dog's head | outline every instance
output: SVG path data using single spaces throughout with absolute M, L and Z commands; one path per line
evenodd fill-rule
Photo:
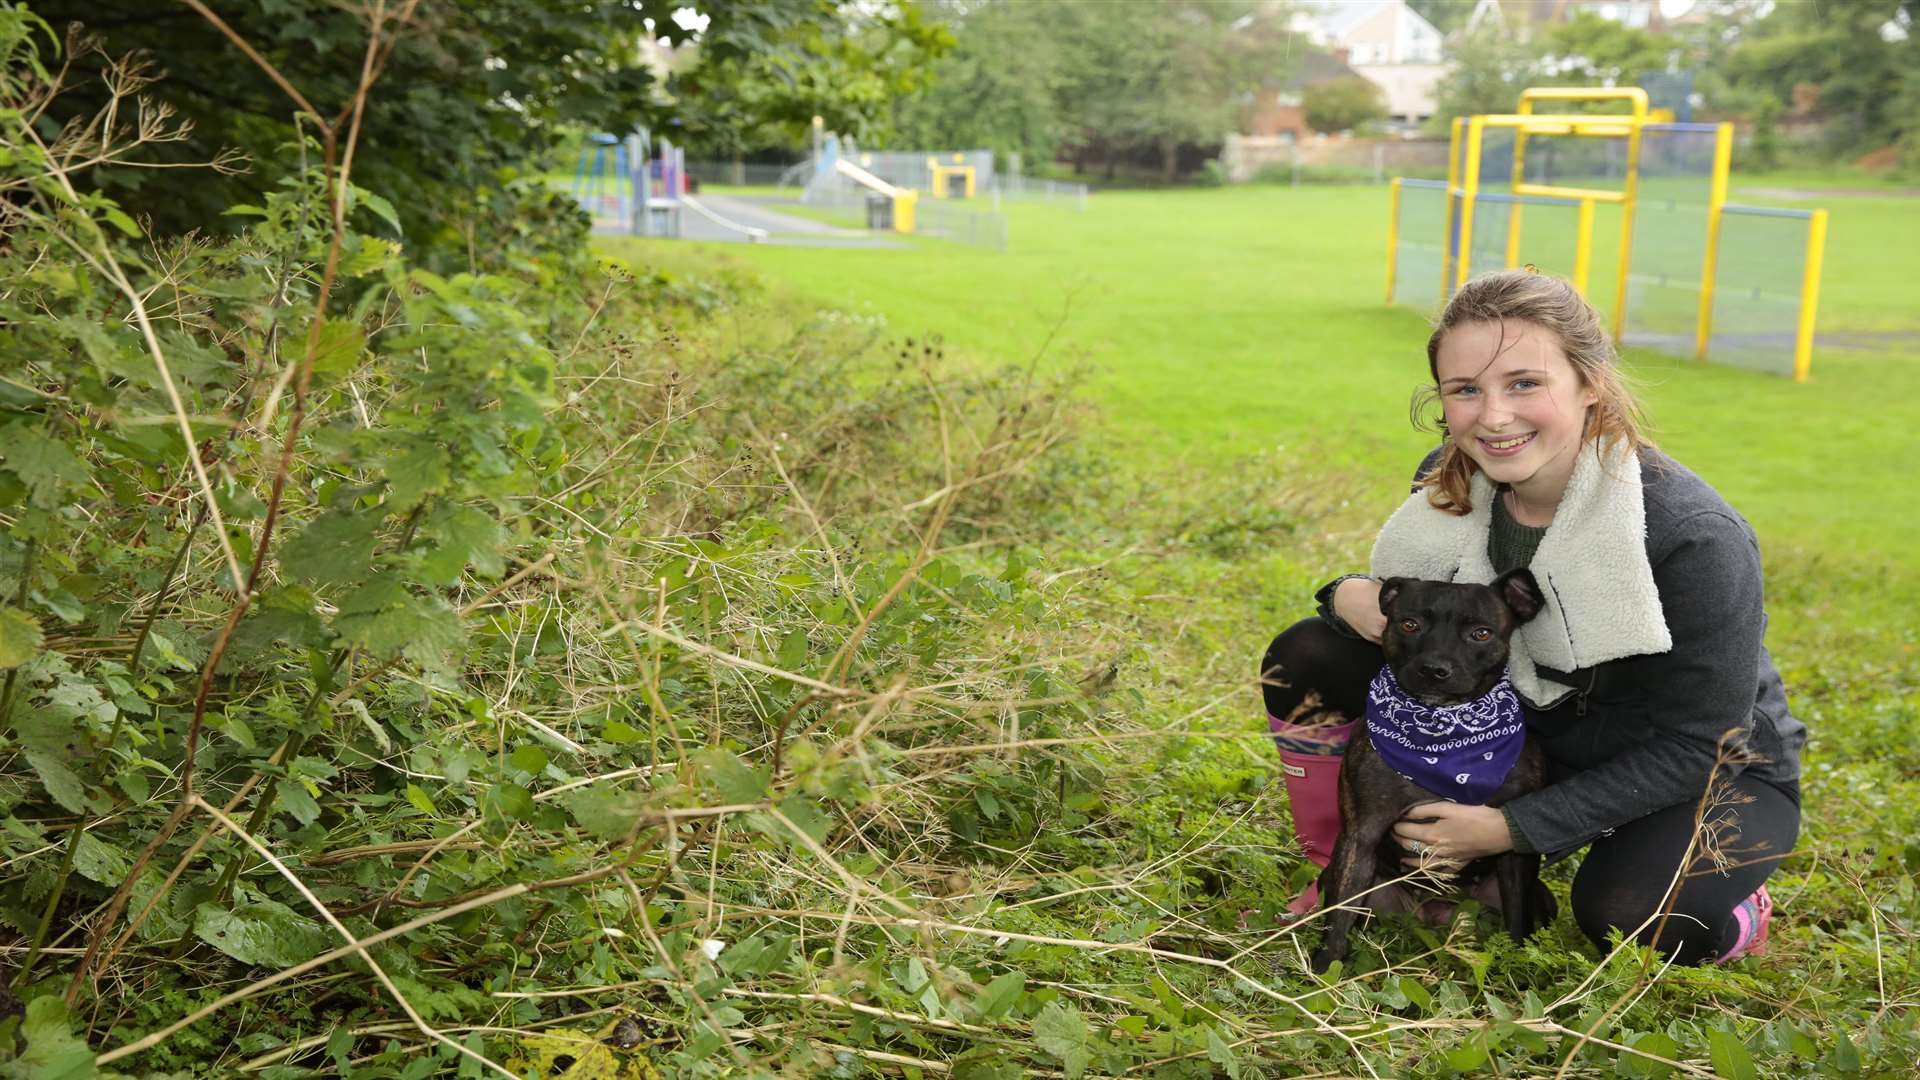
M 1533 575 L 1525 567 L 1503 574 L 1488 585 L 1448 583 L 1396 577 L 1383 581 L 1378 600 L 1387 621 L 1381 644 L 1399 685 L 1416 698 L 1433 705 L 1454 705 L 1485 695 L 1499 681 L 1507 663 L 1511 635 L 1518 626 L 1535 616 L 1545 603 Z

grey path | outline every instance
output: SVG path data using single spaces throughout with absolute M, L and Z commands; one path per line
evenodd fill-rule
M 719 216 L 744 226 L 766 230 L 769 234 L 765 243 L 800 246 L 866 248 L 900 248 L 908 246 L 886 234 L 878 234 L 862 229 L 851 229 L 779 212 L 760 202 L 733 196 L 711 194 L 697 196 L 702 204 Z M 741 232 L 721 226 L 690 210 L 682 210 L 683 238 L 703 242 L 747 242 L 748 237 Z M 595 219 L 595 233 L 619 234 L 625 231 L 618 221 Z

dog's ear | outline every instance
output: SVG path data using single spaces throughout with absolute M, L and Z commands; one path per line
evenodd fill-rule
M 1523 623 L 1535 617 L 1544 606 L 1544 596 L 1536 580 L 1529 569 L 1522 567 L 1500 575 L 1490 584 L 1501 596 L 1518 621 Z
M 1386 614 L 1395 598 L 1409 580 L 1401 577 L 1390 577 L 1381 582 L 1378 598 L 1378 603 L 1382 613 Z

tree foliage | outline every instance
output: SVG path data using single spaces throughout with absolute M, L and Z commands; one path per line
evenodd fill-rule
M 1315 131 L 1326 133 L 1354 130 L 1368 123 L 1385 119 L 1388 113 L 1384 93 L 1374 83 L 1360 76 L 1325 80 L 1309 85 L 1302 96 L 1305 121 Z
M 1115 163 L 1120 157 L 1144 154 L 1158 159 L 1164 176 L 1173 176 L 1181 144 L 1215 144 L 1234 128 L 1253 92 L 1289 71 L 1292 42 L 1278 10 L 1254 0 L 1175 0 L 1130 8 L 1123 19 L 1101 4 L 1029 4 L 1012 0 L 943 8 L 954 21 L 956 52 L 935 71 L 930 91 L 899 108 L 901 134 L 924 138 L 975 139 L 996 149 L 1042 154 L 1057 144 L 1079 157 Z
M 890 96 L 912 85 L 926 53 L 943 46 L 942 32 L 921 22 L 910 1 L 878 7 L 835 0 L 733 0 L 701 6 L 704 28 L 690 31 L 675 18 L 678 0 L 419 0 L 405 29 L 379 61 L 386 92 L 369 100 L 361 129 L 362 177 L 391 200 L 412 242 L 464 255 L 468 239 L 506 178 L 579 126 L 623 132 L 638 122 L 664 129 L 780 123 L 798 131 L 818 112 L 848 131 L 883 121 Z M 155 149 L 162 160 L 206 160 L 231 147 L 245 155 L 247 171 L 171 185 L 152 172 L 103 169 L 92 181 L 165 234 L 220 221 L 225 205 L 254 198 L 300 170 L 298 123 L 283 88 L 242 55 L 228 35 L 186 6 L 145 0 L 35 0 L 34 9 L 54 27 L 77 21 L 102 41 L 100 51 L 78 55 L 48 118 L 56 123 L 94 115 L 105 102 L 101 58 L 141 53 L 166 77 L 148 91 L 192 125 L 173 145 Z M 222 21 L 276 67 L 329 120 L 347 106 L 362 76 L 360 6 L 277 0 L 220 0 L 212 5 Z M 641 39 L 655 35 L 692 51 L 668 84 L 642 60 Z

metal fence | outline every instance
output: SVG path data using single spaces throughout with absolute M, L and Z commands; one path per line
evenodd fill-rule
M 770 164 L 735 161 L 690 161 L 685 164 L 688 177 L 702 185 L 743 186 L 779 186 L 790 181 L 787 175 L 795 169 L 795 163 Z

